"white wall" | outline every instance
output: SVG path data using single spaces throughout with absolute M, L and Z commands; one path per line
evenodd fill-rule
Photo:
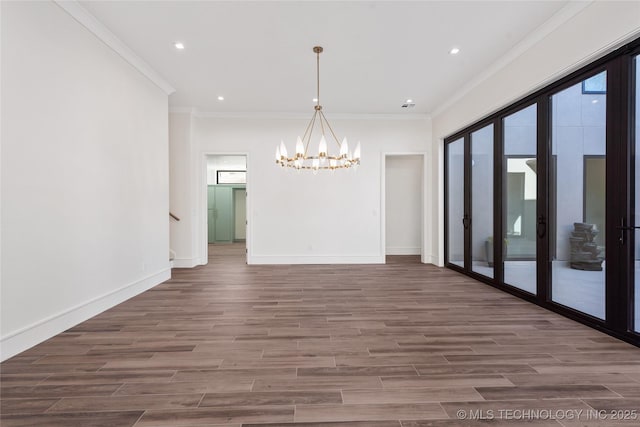
M 422 230 L 422 216 L 424 195 L 423 194 L 423 156 L 413 155 L 387 155 L 386 159 L 385 176 L 385 220 L 386 224 L 385 237 L 386 255 L 420 255 L 423 243 Z
M 335 119 L 328 113 L 328 117 L 339 137 L 347 135 L 353 143 L 362 142 L 362 164 L 357 171 L 341 171 L 316 175 L 283 170 L 275 165 L 274 154 L 276 145 L 283 138 L 293 152 L 295 139 L 306 127 L 309 118 L 222 118 L 199 116 L 194 117 L 194 145 L 197 149 L 193 160 L 201 165 L 193 173 L 200 193 L 195 204 L 199 230 L 192 237 L 198 240 L 198 256 L 206 260 L 206 156 L 212 154 L 247 154 L 247 216 L 248 220 L 247 241 L 249 263 L 373 263 L 384 262 L 381 213 L 382 169 L 381 153 L 392 151 L 415 153 L 423 152 L 430 143 L 430 122 L 427 118 L 399 119 L 378 118 Z
M 191 114 L 173 113 L 169 115 L 169 165 L 170 187 L 170 211 L 178 217 L 180 221 L 170 220 L 170 247 L 176 253 L 173 263 L 174 267 L 183 267 L 187 268 L 195 266 L 201 263 L 196 256 L 196 242 L 194 238 L 196 228 L 194 203 L 196 193 L 193 170 L 195 168 L 194 157 L 195 150 L 192 145 L 192 119 Z
M 168 126 L 167 95 L 53 2 L 2 2 L 1 54 L 2 126 L 2 290 L 1 313 L 2 359 L 9 357 L 165 280 L 170 275 L 168 256 Z
M 438 192 L 433 195 L 432 204 L 439 206 L 437 215 L 433 215 L 432 229 L 438 230 L 438 237 L 434 235 L 432 251 L 438 254 L 438 262 L 441 266 L 444 261 L 443 246 L 443 145 L 442 140 L 446 137 L 487 115 L 532 92 L 605 54 L 640 34 L 640 2 L 599 1 L 592 3 L 563 24 L 539 40 L 498 71 L 469 90 L 460 98 L 433 115 L 433 137 L 435 142 L 432 147 L 432 182 L 437 183 Z

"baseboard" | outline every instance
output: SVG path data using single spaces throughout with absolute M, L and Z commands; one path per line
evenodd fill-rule
M 386 255 L 421 255 L 421 248 L 419 247 L 387 247 L 386 250 Z
M 444 267 L 444 264 L 439 263 L 438 256 L 434 255 L 425 255 L 424 258 L 424 263 L 427 263 L 432 264 L 439 267 Z
M 172 262 L 173 262 L 173 264 L 172 268 L 192 268 L 198 265 L 200 265 L 200 263 L 198 258 L 174 258 Z
M 300 256 L 296 255 L 284 256 L 258 255 L 253 255 L 248 258 L 248 264 L 260 264 L 264 265 L 275 264 L 385 264 L 385 257 L 380 255 L 372 256 Z
M 62 312 L 44 319 L 10 334 L 0 339 L 0 361 L 3 361 L 28 349 L 50 338 L 135 296 L 171 278 L 171 270 L 167 268 L 133 283 L 127 285 Z

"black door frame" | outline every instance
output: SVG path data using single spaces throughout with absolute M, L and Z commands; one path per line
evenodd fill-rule
M 640 53 L 640 39 L 636 39 L 618 50 L 477 122 L 445 139 L 445 207 L 444 211 L 445 235 L 445 266 L 553 311 L 636 345 L 640 347 L 640 333 L 633 332 L 634 292 L 634 232 L 625 231 L 624 241 L 620 242 L 620 221 L 625 227 L 633 226 L 633 216 L 635 212 L 634 181 L 634 96 L 634 57 Z M 550 236 L 556 224 L 548 219 L 555 213 L 554 192 L 549 174 L 553 172 L 551 150 L 551 96 L 605 70 L 607 71 L 606 142 L 606 229 L 605 244 L 608 267 L 605 272 L 606 286 L 606 312 L 604 321 L 584 313 L 551 301 L 551 265 Z M 504 217 L 502 196 L 504 192 L 503 161 L 503 118 L 533 104 L 537 105 L 537 246 L 537 296 L 505 284 L 502 257 L 502 245 L 494 245 L 494 279 L 471 271 L 471 235 L 473 223 L 471 184 L 471 134 L 489 124 L 494 124 L 494 242 L 502 240 Z M 449 218 L 448 201 L 447 144 L 464 138 L 464 218 Z M 448 259 L 448 223 L 463 219 L 470 225 L 464 230 L 464 268 L 451 264 Z

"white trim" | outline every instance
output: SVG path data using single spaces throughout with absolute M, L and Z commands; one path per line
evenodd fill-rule
M 427 224 L 427 211 L 426 204 L 428 200 L 426 192 L 430 189 L 427 173 L 428 169 L 429 153 L 424 151 L 416 152 L 381 152 L 381 164 L 380 199 L 381 203 L 380 208 L 380 251 L 384 260 L 386 255 L 412 255 L 416 254 L 421 256 L 421 262 L 425 264 L 427 248 L 427 237 L 431 238 Z M 422 163 L 422 187 L 420 193 L 422 199 L 421 208 L 421 246 L 416 253 L 397 253 L 393 251 L 396 249 L 400 250 L 402 248 L 386 248 L 386 158 L 389 156 L 421 156 L 423 160 Z
M 423 197 L 422 203 L 423 215 L 422 222 L 423 226 L 422 233 L 422 245 L 421 262 L 425 264 L 433 251 L 433 238 L 434 234 L 432 225 L 434 216 L 437 215 L 433 208 L 432 199 L 432 194 L 434 187 L 432 184 L 432 168 L 430 163 L 431 161 L 432 155 L 428 150 L 423 157 L 423 181 L 422 179 L 423 187 L 422 195 Z
M 374 264 L 385 264 L 385 258 L 383 255 L 364 256 L 350 256 L 328 255 L 307 256 L 293 255 L 253 255 L 248 258 L 248 264 L 261 264 L 265 265 L 286 264 Z
M 202 111 L 196 108 L 181 106 L 173 106 L 169 108 L 169 113 L 190 113 L 199 118 L 239 119 L 271 119 L 294 120 L 309 120 L 313 114 L 311 110 L 307 113 L 277 112 L 220 112 Z M 334 120 L 427 120 L 431 118 L 429 114 L 423 113 L 393 114 L 353 113 L 327 113 L 329 119 Z
M 425 257 L 425 263 L 429 263 L 439 267 L 443 267 L 443 265 L 439 265 L 437 256 L 430 255 Z
M 173 263 L 172 268 L 192 268 L 196 266 L 201 265 L 200 259 L 198 258 L 173 258 L 175 259 L 171 262 Z
M 434 118 L 441 114 L 486 80 L 505 67 L 542 40 L 593 3 L 594 0 L 581 1 L 583 2 L 575 1 L 570 2 L 556 13 L 549 19 L 512 48 L 508 53 L 500 58 L 484 71 L 464 85 L 455 93 L 448 97 L 447 101 L 442 104 L 431 113 Z M 596 54 L 580 62 L 590 61 Z M 546 81 L 558 79 L 557 75 L 551 78 Z M 560 74 L 568 74 L 569 70 L 558 73 Z M 580 67 L 578 66 L 572 67 L 571 71 Z M 536 89 L 547 84 L 547 82 L 536 88 Z M 533 88 L 530 93 L 536 91 Z
M 379 214 L 380 221 L 380 245 L 379 249 L 380 253 L 384 260 L 384 263 L 386 263 L 386 153 L 382 152 L 380 159 L 380 181 L 379 185 L 380 191 L 380 209 L 379 207 L 380 215 Z
M 167 268 L 156 273 L 124 286 L 59 313 L 44 319 L 5 336 L 0 339 L 0 361 L 3 361 L 48 339 L 137 295 L 171 278 L 171 270 Z
M 444 150 L 444 139 L 440 138 L 437 141 L 437 152 L 436 154 L 437 158 L 438 172 L 437 183 L 431 188 L 435 188 L 437 192 L 437 203 L 438 213 L 437 211 L 438 229 L 437 252 L 435 255 L 435 265 L 442 267 L 444 266 L 445 256 L 444 249 L 445 221 L 444 217 L 445 207 L 444 180 L 445 180 L 444 169 Z
M 186 114 L 190 114 L 194 115 L 196 113 L 197 109 L 192 107 L 171 107 L 170 105 L 169 109 L 169 113 L 174 113 L 181 114 L 179 113 Z
M 421 255 L 421 248 L 419 247 L 387 247 L 386 250 L 386 255 Z
M 96 18 L 75 0 L 53 0 L 57 5 L 64 10 L 79 23 L 95 35 L 99 39 L 161 89 L 168 95 L 172 94 L 175 90 L 167 81 L 114 34 Z
M 208 233 L 207 212 L 208 208 L 207 199 L 207 156 L 245 156 L 247 168 L 247 180 L 245 185 L 245 189 L 247 193 L 246 208 L 246 216 L 247 222 L 245 243 L 247 250 L 246 258 L 248 263 L 249 258 L 252 253 L 252 227 L 253 223 L 252 218 L 252 195 L 251 190 L 253 180 L 251 162 L 251 157 L 249 152 L 239 152 L 235 151 L 225 152 L 221 152 L 201 151 L 196 157 L 196 161 L 200 160 L 200 166 L 196 168 L 196 177 L 195 188 L 197 188 L 195 206 L 196 211 L 195 226 L 196 235 L 194 239 L 198 248 L 196 254 L 200 256 L 200 265 L 205 265 L 209 262 L 208 253 L 208 241 L 207 237 Z

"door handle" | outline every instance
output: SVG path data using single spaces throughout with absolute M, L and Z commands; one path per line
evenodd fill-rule
M 546 232 L 546 223 L 545 219 L 543 215 L 538 216 L 536 231 L 537 235 L 539 238 L 543 238 L 545 236 Z
M 465 214 L 462 220 L 463 226 L 465 230 L 469 228 L 470 223 L 470 219 L 468 215 L 466 214 Z
M 624 244 L 625 242 L 625 235 L 624 231 L 631 231 L 636 229 L 640 229 L 640 226 L 625 226 L 625 222 L 624 218 L 621 218 L 620 222 L 620 226 L 617 226 L 616 229 L 620 230 L 620 235 L 619 240 L 620 244 Z

